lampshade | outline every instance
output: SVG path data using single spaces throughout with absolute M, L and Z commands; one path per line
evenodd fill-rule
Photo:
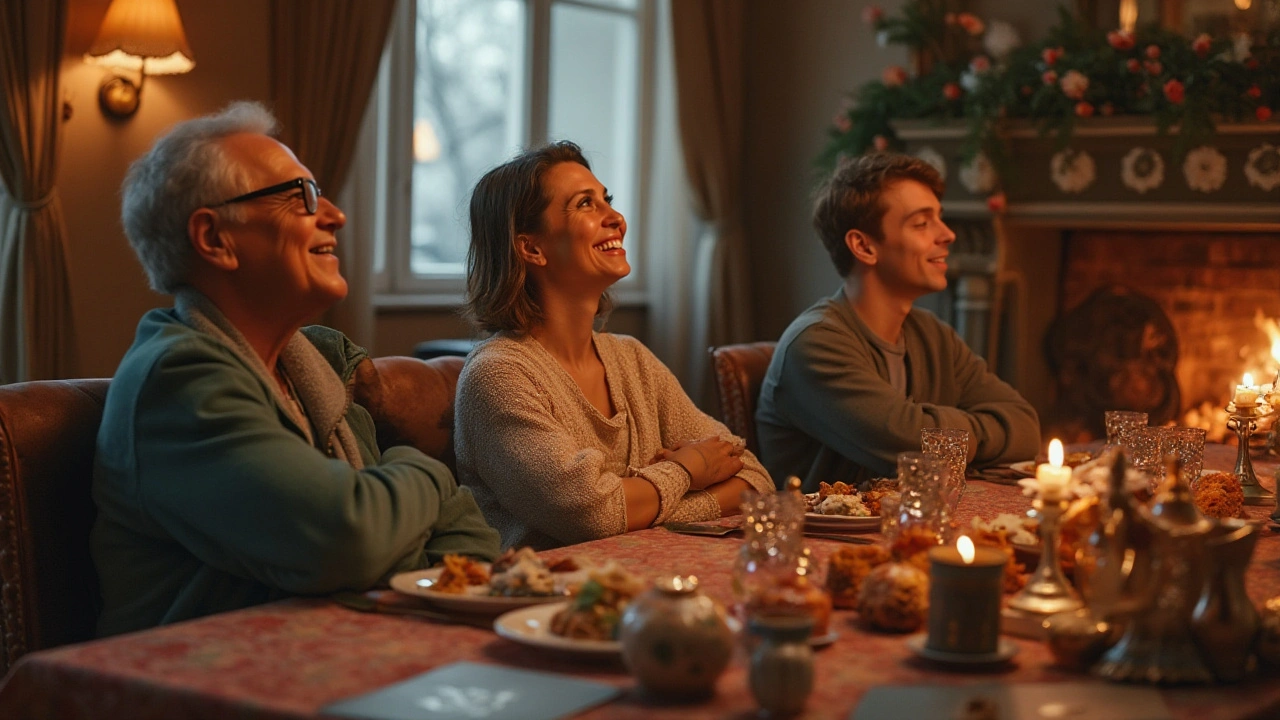
M 96 38 L 85 57 L 86 62 L 138 71 L 144 74 L 173 74 L 189 72 L 195 65 L 174 0 L 112 0 Z

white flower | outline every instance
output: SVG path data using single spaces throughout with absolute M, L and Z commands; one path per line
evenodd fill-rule
M 994 169 L 985 154 L 977 153 L 972 160 L 961 167 L 959 171 L 959 178 L 961 183 L 970 193 L 978 195 L 987 195 L 996 187 L 997 179 Z
M 1232 57 L 1237 62 L 1243 62 L 1250 57 L 1252 50 L 1252 37 L 1250 33 L 1244 32 L 1233 36 Z
M 1074 100 L 1078 100 L 1082 99 L 1090 84 L 1087 76 L 1076 70 L 1070 70 L 1060 79 L 1060 86 L 1064 94 L 1069 98 Z
M 1245 174 L 1250 184 L 1268 192 L 1280 185 L 1280 149 L 1268 143 L 1264 143 L 1250 151 L 1244 170 Z
M 1068 150 L 1061 151 L 1054 155 L 1051 161 L 1051 177 L 1056 186 L 1064 193 L 1080 193 L 1090 187 L 1096 179 L 1096 163 L 1090 154 L 1084 151 Z
M 1141 194 L 1159 187 L 1164 183 L 1164 162 L 1162 156 L 1156 151 L 1150 148 L 1140 147 L 1135 147 L 1128 152 L 1122 160 L 1122 179 L 1125 185 Z
M 884 48 L 888 46 L 890 35 L 888 30 L 881 30 L 876 33 L 875 38 L 876 42 L 879 47 Z
M 1192 189 L 1200 192 L 1209 193 L 1214 192 L 1221 188 L 1225 181 L 1227 174 L 1227 162 L 1225 157 L 1216 149 L 1210 146 L 1201 146 L 1188 153 L 1184 162 L 1183 170 L 1188 186 Z
M 988 23 L 987 31 L 983 40 L 984 47 L 991 56 L 999 60 L 1003 60 L 1015 49 L 1021 45 L 1021 39 L 1016 29 L 1007 21 L 995 20 Z
M 930 146 L 925 145 L 915 152 L 916 157 L 930 165 L 937 170 L 942 180 L 946 180 L 947 170 L 946 161 L 942 155 Z
M 980 80 L 977 74 L 969 70 L 965 70 L 960 74 L 959 83 L 966 91 L 971 93 L 977 90 Z

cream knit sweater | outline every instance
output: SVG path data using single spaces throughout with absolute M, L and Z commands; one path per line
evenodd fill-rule
M 705 520 L 720 517 L 718 502 L 706 492 L 688 492 L 689 480 L 684 470 L 671 461 L 651 463 L 657 451 L 683 441 L 719 436 L 742 444 L 724 425 L 698 410 L 671 373 L 641 342 L 627 336 L 596 332 L 593 342 L 604 365 L 615 416 L 606 418 L 591 404 L 571 377 L 533 336 L 518 337 L 502 333 L 480 344 L 470 356 L 460 376 L 456 401 L 455 445 L 460 483 L 470 487 L 488 522 L 501 532 L 503 548 L 528 545 L 540 550 L 625 533 L 626 513 L 622 476 L 639 476 L 653 483 L 660 495 L 660 509 L 654 524 L 675 520 Z M 774 484 L 755 456 L 744 450 L 741 477 L 760 492 L 773 492 Z

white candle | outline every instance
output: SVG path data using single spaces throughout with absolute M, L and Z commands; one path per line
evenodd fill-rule
M 1233 398 L 1233 403 L 1238 407 L 1250 407 L 1256 405 L 1259 392 L 1257 387 L 1253 386 L 1253 379 L 1251 373 L 1245 373 L 1242 380 L 1242 384 L 1236 386 L 1235 392 Z
M 1037 466 L 1036 475 L 1041 499 L 1048 502 L 1056 502 L 1063 499 L 1072 476 L 1072 469 L 1063 465 L 1064 451 L 1062 443 L 1056 438 L 1051 441 L 1049 448 L 1049 463 L 1043 463 Z

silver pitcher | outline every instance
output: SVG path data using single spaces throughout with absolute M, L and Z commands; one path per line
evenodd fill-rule
M 1125 583 L 1125 591 L 1117 601 L 1117 606 L 1129 611 L 1124 633 L 1119 642 L 1105 653 L 1093 669 L 1093 673 L 1112 680 L 1166 684 L 1207 683 L 1215 679 L 1198 648 L 1189 623 L 1203 590 L 1202 572 L 1205 544 L 1214 524 L 1203 517 L 1195 506 L 1185 479 L 1179 478 L 1177 458 L 1170 456 L 1166 461 L 1166 483 L 1149 508 L 1138 506 L 1134 522 L 1149 529 L 1153 542 L 1153 551 L 1148 555 L 1153 580 L 1144 587 L 1131 583 Z M 1135 557 L 1129 549 L 1124 557 Z
M 1203 658 L 1219 681 L 1235 682 L 1244 678 L 1254 667 L 1253 646 L 1260 624 L 1259 614 L 1245 591 L 1245 573 L 1259 537 L 1259 525 L 1243 520 L 1228 519 L 1215 522 L 1204 544 L 1201 592 L 1191 618 L 1192 631 Z

